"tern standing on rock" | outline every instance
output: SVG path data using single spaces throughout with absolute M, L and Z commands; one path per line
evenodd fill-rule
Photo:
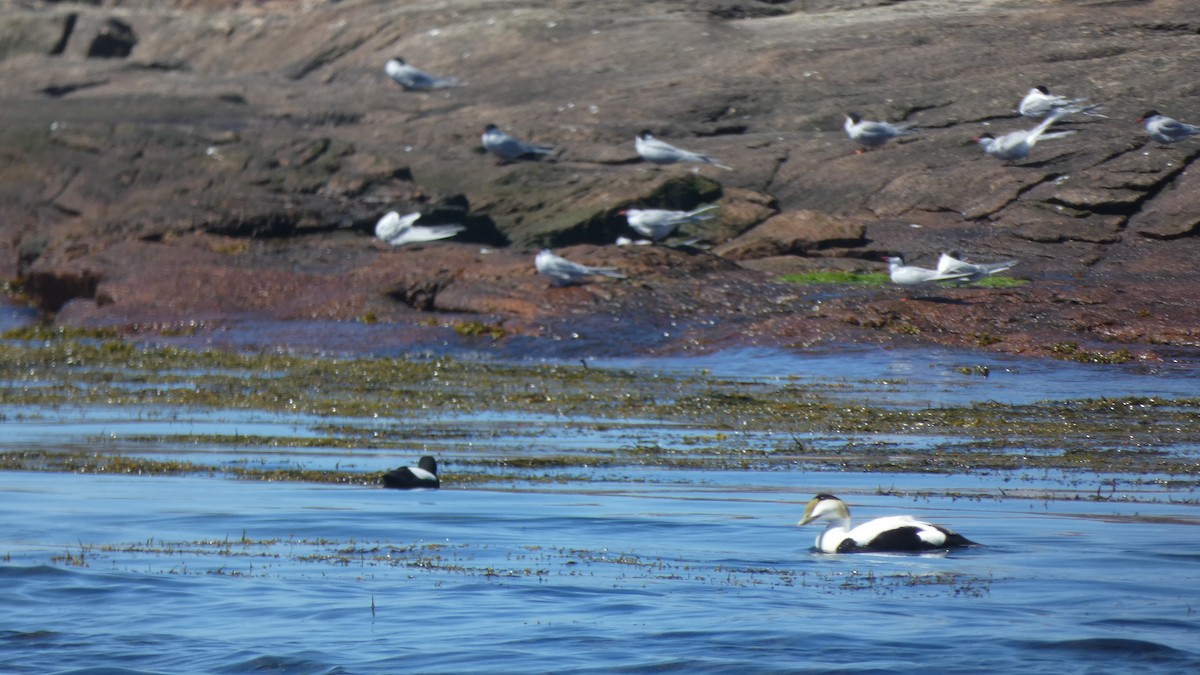
M 627 277 L 612 267 L 594 267 L 575 263 L 552 253 L 549 249 L 542 249 L 535 258 L 535 268 L 538 273 L 550 278 L 553 286 L 563 286 L 578 282 L 589 276 L 602 276 L 619 279 L 623 279 Z
M 495 124 L 487 124 L 481 135 L 481 143 L 486 150 L 499 158 L 502 164 L 524 157 L 553 154 L 554 147 L 535 145 L 518 140 L 500 130 Z
M 937 267 L 937 273 L 944 274 L 966 273 L 969 275 L 957 281 L 965 283 L 971 283 L 1009 269 L 1015 265 L 1017 261 L 1013 260 L 994 263 L 972 263 L 962 260 L 957 253 L 949 254 L 943 252 L 940 256 Z
M 435 76 L 408 64 L 400 57 L 396 57 L 389 60 L 385 66 L 385 73 L 406 90 L 413 91 L 423 91 L 460 86 L 461 82 L 457 78 L 446 76 Z
M 987 155 L 1006 160 L 1018 160 L 1027 157 L 1032 149 L 1039 140 L 1058 138 L 1073 134 L 1073 130 L 1058 132 L 1046 133 L 1047 129 L 1064 115 L 1064 111 L 1057 111 L 1049 116 L 1035 128 L 1027 131 L 1014 131 L 999 137 L 994 137 L 990 134 L 985 134 L 975 139 Z
M 656 138 L 648 131 L 643 131 L 635 137 L 635 146 L 638 154 L 646 161 L 657 164 L 671 164 L 681 162 L 692 162 L 709 164 L 725 170 L 732 170 L 732 168 L 721 164 L 712 157 L 680 149 Z
M 918 287 L 938 282 L 962 279 L 970 275 L 970 272 L 941 273 L 936 270 L 907 265 L 901 255 L 886 257 L 889 264 L 889 272 L 891 281 L 898 285 L 908 287 Z
M 620 211 L 620 215 L 625 215 L 631 228 L 640 234 L 656 242 L 668 236 L 682 224 L 707 220 L 716 217 L 708 212 L 719 207 L 714 204 L 709 204 L 690 211 L 686 211 L 655 209 L 627 209 Z
M 393 246 L 401 246 L 406 244 L 433 241 L 452 237 L 465 229 L 462 225 L 453 224 L 430 226 L 415 226 L 414 224 L 422 215 L 418 212 L 410 213 L 403 216 L 393 211 L 388 213 L 379 220 L 375 227 L 375 234 L 377 238 Z
M 1078 112 L 1086 115 L 1103 116 L 1096 112 L 1101 106 L 1097 105 L 1089 105 L 1086 98 L 1080 98 L 1070 99 L 1060 95 L 1051 94 L 1045 85 L 1039 85 L 1029 90 L 1018 106 L 1018 111 L 1022 116 L 1034 118 L 1041 118 L 1051 113 L 1060 112 L 1065 115 Z
M 884 122 L 863 120 L 857 113 L 849 112 L 846 117 L 844 128 L 848 136 L 853 140 L 866 147 L 878 147 L 886 144 L 889 140 L 912 132 L 914 125 L 910 123 L 894 124 Z
M 1200 127 L 1178 121 L 1160 113 L 1156 110 L 1149 110 L 1136 121 L 1143 124 L 1148 135 L 1153 139 L 1161 143 L 1168 144 L 1184 140 L 1200 132 Z

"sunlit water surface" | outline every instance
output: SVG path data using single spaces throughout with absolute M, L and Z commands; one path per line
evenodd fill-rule
M 1199 553 L 1195 522 L 1171 522 L 1192 512 L 1172 505 L 927 499 L 854 496 L 855 511 L 865 517 L 899 510 L 951 525 L 988 546 L 944 555 L 819 555 L 809 550 L 815 530 L 794 528 L 804 496 L 831 484 L 822 476 L 788 476 L 789 489 L 748 485 L 737 475 L 718 476 L 703 487 L 606 484 L 602 489 L 387 491 L 378 489 L 179 478 L 137 478 L 1 473 L 4 565 L 0 565 L 0 671 L 49 673 L 104 665 L 146 672 L 590 672 L 668 670 L 688 672 L 925 672 L 950 666 L 958 672 L 1197 672 Z
M 615 472 L 574 468 L 566 481 L 405 492 L 359 487 L 242 481 L 219 477 L 134 477 L 0 472 L 0 673 L 167 673 L 620 672 L 788 672 L 801 673 L 982 672 L 1063 673 L 1200 672 L 1200 533 L 1195 494 L 1142 486 L 1137 501 L 1122 501 L 1123 489 L 1100 490 L 1094 477 L 1077 478 L 1079 500 L 1014 499 L 999 489 L 1061 487 L 1071 477 L 887 474 L 793 471 L 749 472 L 625 467 Z M 939 351 L 869 350 L 799 356 L 751 349 L 696 359 L 600 360 L 593 365 L 689 372 L 705 369 L 726 377 L 832 384 L 897 405 L 936 405 L 981 399 L 1011 402 L 1107 395 L 1195 396 L 1200 393 L 1191 364 L 1099 368 Z M 312 435 L 316 419 L 260 413 L 65 408 L 3 412 L 10 447 L 50 448 L 104 442 L 107 449 L 234 462 L 373 470 L 410 462 L 418 452 L 369 451 L 183 445 L 147 448 L 134 435 L 238 433 L 284 437 Z M 806 501 L 818 491 L 845 497 L 858 519 L 905 512 L 952 527 L 985 546 L 939 555 L 821 555 L 810 550 L 818 530 L 794 527 Z M 547 453 L 628 441 L 676 443 L 677 429 L 649 420 L 631 420 L 609 432 L 569 431 L 561 420 L 481 415 L 442 420 L 476 435 L 491 452 Z M 958 373 L 958 369 L 986 364 L 989 377 Z

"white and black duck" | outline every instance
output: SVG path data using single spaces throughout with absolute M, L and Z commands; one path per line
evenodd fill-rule
M 819 494 L 807 504 L 799 526 L 814 522 L 826 522 L 826 528 L 818 536 L 815 544 L 817 549 L 826 553 L 877 552 L 914 552 L 945 549 L 979 545 L 974 542 L 944 527 L 917 520 L 909 516 L 891 516 L 874 519 L 852 528 L 849 511 L 844 502 L 833 495 Z
M 388 472 L 383 475 L 382 481 L 385 488 L 400 489 L 406 489 L 429 488 L 436 489 L 440 487 L 440 481 L 437 475 L 437 462 L 432 456 L 422 456 L 419 461 L 417 467 L 401 467 Z

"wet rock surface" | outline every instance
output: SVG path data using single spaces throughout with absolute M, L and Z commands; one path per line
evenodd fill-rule
M 552 352 L 561 341 L 600 353 L 711 348 L 742 343 L 799 347 L 839 341 L 923 341 L 1016 353 L 1091 358 L 1167 358 L 1200 348 L 1200 284 L 1194 271 L 1200 248 L 1200 186 L 1194 170 L 1200 139 L 1166 146 L 1150 141 L 1134 121 L 1150 107 L 1193 123 L 1200 119 L 1200 91 L 1190 74 L 1200 65 L 1200 27 L 1185 0 L 1138 2 L 995 0 L 970 4 L 933 0 L 882 1 L 506 2 L 196 2 L 0 2 L 8 20 L 0 35 L 3 118 L 0 139 L 0 273 L 53 321 L 155 334 L 253 320 L 341 322 L 504 342 L 529 336 Z M 884 272 L 883 256 L 901 252 L 914 264 L 932 267 L 943 249 L 981 260 L 1018 259 L 1019 287 L 921 289 L 784 283 L 781 274 L 811 271 Z M 1036 84 L 1102 104 L 1105 117 L 1074 115 L 1056 125 L 1077 133 L 1039 143 L 1028 159 L 1005 163 L 983 155 L 971 139 L 1035 126 L 1013 111 L 1022 94 Z M 618 211 L 629 206 L 688 209 L 718 203 L 720 218 L 685 226 L 662 246 L 615 246 L 618 237 L 637 238 Z M 451 240 L 391 250 L 372 236 L 375 221 L 389 210 L 424 212 L 426 223 L 463 223 L 467 231 Z M 578 262 L 619 267 L 629 278 L 555 289 L 533 272 L 532 255 L 543 246 Z M 849 110 L 871 119 L 916 123 L 918 132 L 861 154 L 840 128 Z M 486 123 L 557 151 L 544 159 L 499 164 L 479 148 L 478 133 Z M 647 165 L 634 153 L 633 136 L 641 130 L 734 167 Z M 465 86 L 427 92 L 405 92 L 383 74 L 383 62 L 396 55 L 432 72 L 460 77 Z

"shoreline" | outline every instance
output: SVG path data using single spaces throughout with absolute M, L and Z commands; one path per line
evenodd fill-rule
M 1195 107 L 1195 93 L 1159 65 L 1200 63 L 1200 37 L 1172 22 L 1187 4 L 1168 0 L 1102 12 L 1016 0 L 956 11 L 939 2 L 863 3 L 837 10 L 812 2 L 764 3 L 754 11 L 717 0 L 695 0 L 668 14 L 634 3 L 581 3 L 566 10 L 515 7 L 510 13 L 465 1 L 390 8 L 366 3 L 262 4 L 253 8 L 221 2 L 74 7 L 12 5 L 22 21 L 66 43 L 1 42 L 0 73 L 11 123 L 0 135 L 8 167 L 0 178 L 0 272 L 11 295 L 54 325 L 163 337 L 253 323 L 321 323 L 396 327 L 393 343 L 530 341 L 529 353 L 575 341 L 569 352 L 675 353 L 749 344 L 799 350 L 825 344 L 933 344 L 1000 353 L 1105 362 L 1167 360 L 1200 354 L 1200 236 L 1197 143 L 1151 144 L 1133 119 L 1148 106 L 1183 113 Z M 880 273 L 889 254 L 929 268 L 941 251 L 961 251 L 973 261 L 1016 260 L 1016 288 L 931 290 L 783 283 L 785 276 L 811 272 Z M 982 155 L 970 137 L 1028 126 L 1011 108 L 1036 81 L 1105 104 L 1106 119 L 1083 116 L 1060 123 L 1074 134 L 1044 144 L 1029 161 L 1007 164 Z M 676 242 L 698 240 L 704 247 L 614 246 L 632 231 L 618 211 L 629 205 L 687 209 L 717 203 L 719 218 L 682 228 Z M 391 249 L 373 238 L 374 222 L 387 210 L 421 211 L 433 222 L 460 222 L 467 231 L 446 242 Z M 618 267 L 630 280 L 553 289 L 532 271 L 532 255 L 543 246 L 586 264 Z M 639 164 L 631 137 L 647 127 L 663 138 L 719 157 L 736 171 Z M 544 161 L 497 164 L 479 149 L 477 129 L 487 121 L 558 150 Z M 402 91 L 382 73 L 382 61 L 402 50 L 428 67 L 461 76 L 466 86 L 426 93 Z M 920 132 L 860 155 L 840 127 L 849 108 L 874 118 L 916 123 Z M 126 53 L 92 53 L 122 35 L 135 37 Z

